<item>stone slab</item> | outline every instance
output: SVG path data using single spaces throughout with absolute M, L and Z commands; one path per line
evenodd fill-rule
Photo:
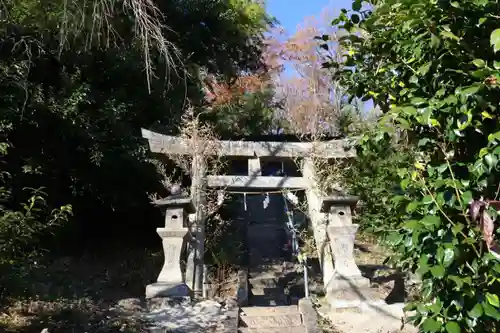
M 148 298 L 146 301 L 146 307 L 148 311 L 153 311 L 167 307 L 180 306 L 188 306 L 191 304 L 192 300 L 190 296 L 187 296 L 183 297 L 176 297 L 172 298 L 166 297 L 158 297 Z
M 255 328 L 285 327 L 298 326 L 302 325 L 302 317 L 298 312 L 297 314 L 279 315 L 255 316 L 239 316 L 242 322 L 244 327 Z
M 327 293 L 332 293 L 339 292 L 340 294 L 343 292 L 347 292 L 351 293 L 353 291 L 361 290 L 365 291 L 369 290 L 371 284 L 369 279 L 361 276 L 351 277 L 344 277 L 334 276 L 328 283 L 326 288 Z
M 308 333 L 322 333 L 322 332 L 317 323 L 317 313 L 313 306 L 312 300 L 305 298 L 299 299 L 298 307 L 302 316 L 303 322 L 306 329 L 305 332 Z
M 339 158 L 352 157 L 356 156 L 356 152 L 353 146 L 347 138 L 341 140 L 333 140 L 318 142 L 281 142 L 267 141 L 263 142 L 249 141 L 227 141 L 223 140 L 217 141 L 207 142 L 207 144 L 215 148 L 213 153 L 226 156 L 269 157 L 304 157 L 309 156 L 313 150 L 317 156 L 322 156 L 325 158 Z M 150 151 L 154 153 L 175 154 L 189 155 L 193 153 L 190 143 L 183 138 L 156 133 L 143 128 L 141 130 L 143 138 L 148 139 L 149 143 Z
M 331 291 L 331 290 L 327 292 L 326 297 L 329 304 L 332 309 L 343 308 L 358 307 L 365 303 L 381 304 L 384 303 L 385 305 L 385 301 L 380 298 L 376 291 L 366 287 L 364 288 L 355 288 L 339 290 Z
M 308 183 L 307 180 L 301 177 L 286 177 L 264 176 L 207 176 L 207 181 L 208 187 L 215 188 L 237 189 L 244 188 L 274 189 L 285 188 L 290 188 L 299 189 L 306 188 Z
M 189 197 L 184 196 L 180 195 L 174 195 L 172 196 L 166 197 L 155 201 L 152 203 L 156 206 L 164 208 L 183 208 L 185 209 L 187 213 L 194 213 L 195 209 L 191 198 Z
M 306 333 L 306 327 L 304 326 L 294 326 L 292 327 L 286 327 L 264 328 L 240 328 L 239 327 L 238 332 L 245 333 Z
M 158 282 L 156 283 L 150 284 L 146 286 L 146 299 L 159 297 L 174 298 L 183 298 L 191 296 L 191 292 L 189 288 L 186 284 L 180 284 L 176 285 Z
M 238 332 L 239 314 L 238 306 L 232 307 L 233 306 L 228 304 L 228 310 L 226 313 L 226 318 L 220 321 L 217 326 L 215 333 L 234 333 Z
M 359 200 L 359 196 L 354 196 L 342 194 L 338 193 L 340 194 L 333 196 L 329 196 L 321 198 L 321 204 L 320 202 L 321 212 L 329 213 L 332 206 L 341 206 L 341 207 L 345 206 L 349 207 L 354 208 Z
M 271 307 L 261 306 L 245 307 L 241 308 L 242 315 L 252 316 L 271 315 L 296 314 L 300 312 L 297 306 L 291 305 L 293 306 L 281 306 Z
M 187 230 L 187 229 L 174 230 L 167 228 L 157 228 L 157 234 L 162 238 L 188 238 L 189 234 Z

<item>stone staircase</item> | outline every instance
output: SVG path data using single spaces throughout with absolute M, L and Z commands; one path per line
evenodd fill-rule
M 248 300 L 247 305 L 240 307 L 238 315 L 238 333 L 318 333 L 316 319 L 316 313 L 310 301 L 305 299 L 298 300 L 304 295 L 293 295 L 289 292 L 293 278 L 296 274 L 295 266 L 290 262 L 292 254 L 283 248 L 288 239 L 285 229 L 285 219 L 282 206 L 278 205 L 280 209 L 268 210 L 268 218 L 260 215 L 249 223 L 247 229 L 247 242 L 249 259 L 248 266 Z M 271 204 L 280 204 L 280 200 L 271 200 Z M 254 211 L 252 203 L 248 201 L 250 211 Z M 261 200 L 255 206 L 262 205 Z
M 307 332 L 302 316 L 297 305 L 290 305 L 288 306 L 254 306 L 244 307 L 240 309 L 239 325 L 238 332 L 243 333 L 303 333 Z
M 238 333 L 306 333 L 315 332 L 313 327 L 316 327 L 316 313 L 309 301 L 304 299 L 299 302 L 299 297 L 295 297 L 287 292 L 285 286 L 287 278 L 286 273 L 294 275 L 293 271 L 286 270 L 282 264 L 274 264 L 276 265 L 262 266 L 253 269 L 249 276 L 250 295 L 249 300 L 249 305 L 240 308 L 239 315 Z

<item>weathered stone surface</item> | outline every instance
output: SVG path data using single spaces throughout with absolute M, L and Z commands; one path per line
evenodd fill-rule
M 195 208 L 190 197 L 188 197 L 181 195 L 174 195 L 159 199 L 154 201 L 153 204 L 157 206 L 165 209 L 170 208 L 180 208 L 185 209 L 188 214 L 193 213 L 194 213 L 195 209 Z
M 240 320 L 244 323 L 244 327 L 256 328 L 277 327 L 283 327 L 298 326 L 302 325 L 302 318 L 300 314 L 296 313 L 297 314 L 279 315 L 274 315 L 252 316 L 240 316 Z
M 355 262 L 354 255 L 354 246 L 355 236 L 359 225 L 353 224 L 352 225 L 342 226 L 329 226 L 327 229 L 330 242 L 330 246 L 334 257 L 336 278 L 348 278 L 361 277 L 361 273 Z
M 179 237 L 167 237 L 162 239 L 163 248 L 164 252 L 164 264 L 160 273 L 158 277 L 157 282 L 167 284 L 181 284 L 184 282 L 181 267 L 181 256 L 182 248 L 184 244 L 184 239 Z M 165 232 L 169 231 L 164 229 L 160 228 L 159 235 L 161 232 Z
M 328 196 L 321 198 L 321 211 L 327 213 L 331 212 L 331 208 L 336 206 L 343 207 L 348 207 L 352 209 L 356 207 L 357 203 L 359 200 L 359 196 L 353 196 L 344 194 L 339 191 L 336 195 Z
M 262 176 L 261 165 L 260 160 L 257 156 L 257 158 L 252 158 L 248 159 L 248 176 L 256 177 L 257 176 Z
M 305 330 L 306 333 L 322 333 L 317 323 L 317 314 L 310 299 L 303 298 L 299 300 L 298 307 L 302 316 L 303 322 L 306 329 Z
M 238 273 L 238 286 L 236 296 L 237 301 L 240 306 L 246 305 L 248 302 L 249 291 L 248 284 L 248 278 L 247 271 L 245 270 L 240 270 Z
M 286 177 L 264 176 L 207 176 L 208 187 L 216 188 L 239 189 L 245 188 L 264 189 L 279 189 L 284 188 L 297 189 L 306 188 L 307 182 L 301 177 Z
M 167 298 L 182 298 L 190 296 L 190 291 L 187 285 L 183 284 L 174 284 L 158 282 L 156 283 L 150 284 L 146 286 L 146 298 L 166 297 Z
M 192 217 L 191 231 L 195 236 L 195 247 L 193 269 L 194 275 L 194 280 L 189 282 L 193 283 L 193 290 L 197 297 L 202 297 L 204 269 L 204 257 L 205 251 L 204 247 L 205 241 L 205 230 L 206 208 L 207 201 L 206 196 L 206 178 L 207 166 L 204 157 L 199 154 L 192 155 L 191 168 L 191 192 L 193 204 L 196 208 L 196 213 L 191 215 Z
M 352 299 L 357 295 L 370 287 L 370 280 L 366 278 L 361 276 L 353 277 L 349 277 L 338 275 L 334 275 L 332 279 L 328 283 L 326 287 L 326 293 L 329 295 L 337 295 L 334 297 L 338 298 L 347 297 L 346 299 Z
M 154 297 L 146 299 L 146 307 L 148 311 L 155 311 L 162 308 L 175 307 L 175 306 L 190 307 L 192 299 L 188 295 L 183 297 L 176 297 L 172 298 L 166 297 Z
M 306 333 L 306 327 L 304 326 L 294 326 L 292 327 L 286 327 L 264 328 L 239 328 L 238 332 L 245 333 Z
M 180 297 L 189 296 L 190 292 L 188 287 L 185 283 L 185 265 L 186 261 L 185 254 L 186 242 L 189 242 L 188 229 L 188 213 L 194 210 L 191 199 L 181 196 L 172 196 L 154 202 L 159 206 L 166 209 L 165 216 L 165 228 L 157 228 L 157 232 L 161 239 L 164 253 L 164 263 L 157 279 L 157 283 L 146 286 L 146 298 L 159 297 Z
M 239 313 L 237 306 L 236 308 L 230 308 L 227 310 L 225 318 L 222 319 L 219 323 L 216 329 L 215 333 L 234 333 L 238 331 Z
M 218 302 L 206 300 L 195 304 L 185 303 L 171 303 L 165 304 L 161 307 L 151 310 L 146 314 L 142 318 L 150 328 L 150 332 L 184 332 L 188 333 L 209 332 L 214 332 L 221 322 L 228 319 L 228 309 L 224 307 Z M 232 331 L 226 331 L 232 333 L 236 332 L 234 325 Z
M 299 308 L 295 304 L 290 306 L 277 306 L 273 307 L 259 306 L 245 307 L 241 309 L 243 315 L 251 316 L 272 315 L 277 315 L 294 314 L 299 313 Z
M 321 193 L 319 188 L 316 170 L 314 160 L 308 157 L 309 158 L 304 158 L 302 169 L 303 178 L 307 180 L 308 184 L 305 192 L 308 204 L 308 213 L 311 223 L 319 260 L 323 276 L 324 285 L 332 278 L 334 271 L 332 253 L 327 238 L 327 233 L 326 229 L 327 223 L 327 217 L 325 213 L 321 211 Z
M 207 145 L 215 148 L 213 153 L 227 156 L 270 157 L 305 157 L 314 152 L 315 156 L 320 156 L 326 158 L 335 158 L 354 157 L 356 154 L 351 144 L 346 140 L 333 140 L 329 141 L 311 143 L 301 142 L 265 142 L 243 141 L 226 141 L 208 142 Z M 169 154 L 180 154 L 187 155 L 192 154 L 192 148 L 188 142 L 182 138 L 156 133 L 142 128 L 142 137 L 148 139 L 151 152 Z

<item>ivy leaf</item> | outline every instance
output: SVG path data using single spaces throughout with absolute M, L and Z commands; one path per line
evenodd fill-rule
M 404 229 L 410 230 L 410 231 L 418 228 L 419 224 L 417 220 L 408 220 L 403 226 Z
M 443 31 L 439 34 L 442 34 L 440 35 L 446 38 L 451 39 L 452 39 L 456 41 L 460 41 L 460 38 L 450 31 Z
M 448 278 L 449 279 L 453 281 L 457 285 L 457 289 L 461 289 L 462 288 L 464 283 L 462 279 L 460 277 L 453 275 L 449 275 Z
M 498 132 L 490 134 L 488 137 L 488 141 L 490 142 L 494 140 L 500 140 L 500 131 L 498 131 Z
M 424 75 L 428 73 L 432 64 L 432 62 L 429 62 L 420 67 L 417 71 L 419 74 L 423 76 Z
M 430 268 L 431 274 L 436 278 L 440 278 L 444 277 L 445 272 L 445 268 L 442 266 L 441 265 L 437 265 Z
M 440 217 L 433 215 L 428 215 L 419 221 L 425 226 L 428 227 L 434 227 L 440 225 L 441 221 Z
M 408 204 L 406 208 L 406 212 L 410 213 L 414 211 L 418 208 L 419 204 L 418 202 L 414 201 Z
M 425 169 L 423 165 L 419 162 L 415 162 L 414 165 L 417 169 L 422 170 L 424 170 Z
M 490 36 L 490 45 L 493 46 L 493 49 L 495 53 L 500 49 L 500 28 L 498 28 L 493 31 Z
M 422 203 L 425 204 L 429 204 L 433 202 L 433 200 L 432 196 L 428 195 L 427 195 L 422 199 Z
M 472 309 L 472 310 L 468 312 L 468 313 L 471 318 L 476 319 L 482 316 L 483 314 L 483 308 L 481 304 L 479 303 L 477 303 Z
M 441 41 L 440 41 L 439 37 L 434 34 L 431 33 L 431 47 L 434 48 L 438 48 L 440 44 Z
M 470 203 L 472 201 L 473 197 L 471 192 L 469 191 L 467 191 L 463 193 L 461 197 L 463 202 L 466 204 Z
M 417 272 L 418 273 L 421 275 L 422 275 L 428 272 L 429 270 L 428 262 L 428 258 L 424 255 L 422 255 L 419 260 Z
M 450 333 L 460 333 L 461 331 L 460 326 L 455 322 L 447 322 L 445 326 L 447 332 Z
M 483 59 L 474 59 L 472 62 L 476 67 L 481 68 L 485 67 L 486 63 Z
M 452 231 L 454 235 L 456 235 L 464 229 L 464 225 L 461 223 L 460 223 L 456 224 L 456 225 L 452 227 Z
M 482 305 L 484 310 L 484 314 L 488 316 L 497 320 L 500 320 L 500 312 L 488 303 L 483 303 Z
M 468 96 L 476 94 L 479 90 L 480 89 L 480 85 L 476 84 L 469 86 L 464 89 L 462 89 L 459 93 L 461 96 L 468 97 Z
M 423 330 L 427 332 L 439 332 L 441 329 L 441 324 L 440 324 L 434 319 L 432 318 L 428 318 L 423 322 L 422 326 Z
M 352 4 L 352 10 L 357 11 L 359 11 L 362 7 L 362 1 L 360 0 L 355 0 Z
M 442 261 L 444 266 L 447 267 L 453 262 L 454 256 L 454 250 L 451 248 L 446 248 L 444 251 L 443 261 Z
M 496 294 L 486 293 L 486 299 L 487 299 L 489 304 L 496 307 L 500 307 L 499 297 Z
M 398 245 L 402 241 L 404 236 L 403 235 L 396 232 L 393 232 L 387 236 L 386 240 L 389 245 L 394 246 Z
M 417 109 L 415 107 L 411 106 L 407 106 L 403 108 L 402 107 L 402 112 L 403 112 L 409 115 L 416 115 L 417 113 Z
M 486 154 L 488 155 L 484 156 L 484 159 L 487 165 L 490 169 L 490 170 L 494 167 L 495 167 L 498 161 L 497 157 L 495 155 L 491 154 Z
M 440 164 L 442 165 L 438 166 L 437 170 L 440 174 L 444 172 L 448 167 L 448 165 L 446 164 Z

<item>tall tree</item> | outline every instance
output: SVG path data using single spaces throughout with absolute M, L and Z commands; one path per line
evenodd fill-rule
M 283 29 L 275 29 L 271 38 L 266 41 L 274 62 L 282 66 L 282 70 L 276 81 L 276 96 L 281 103 L 281 107 L 277 115 L 288 131 L 317 136 L 334 133 L 338 134 L 339 130 L 335 124 L 342 115 L 346 102 L 344 98 L 343 90 L 338 83 L 331 80 L 331 72 L 322 65 L 328 61 L 341 61 L 340 54 L 335 41 L 338 34 L 329 23 L 332 15 L 326 7 L 319 16 L 306 18 L 294 34 L 290 35 Z M 323 36 L 318 40 L 317 36 Z M 322 44 L 318 41 L 323 40 Z M 328 41 L 327 45 L 323 42 Z
M 48 210 L 67 204 L 73 205 L 74 218 L 69 226 L 82 238 L 65 237 L 71 245 L 88 237 L 95 238 L 97 229 L 104 238 L 124 232 L 134 239 L 141 233 L 154 235 L 150 232 L 158 220 L 157 212 L 149 205 L 148 192 L 157 192 L 159 183 L 154 167 L 148 163 L 148 155 L 140 131 L 141 126 L 174 133 L 188 103 L 196 108 L 206 107 L 202 81 L 203 71 L 230 81 L 243 71 L 249 73 L 262 67 L 261 54 L 262 34 L 271 21 L 263 9 L 252 1 L 207 0 L 159 2 L 150 0 L 58 1 L 9 0 L 3 2 L 0 41 L 0 122 L 3 126 L 2 141 L 9 144 L 8 154 L 2 157 L 2 170 L 11 176 L 2 178 L 2 184 L 10 193 L 9 199 L 2 201 L 2 209 L 19 209 L 31 195 L 24 188 L 44 188 Z

